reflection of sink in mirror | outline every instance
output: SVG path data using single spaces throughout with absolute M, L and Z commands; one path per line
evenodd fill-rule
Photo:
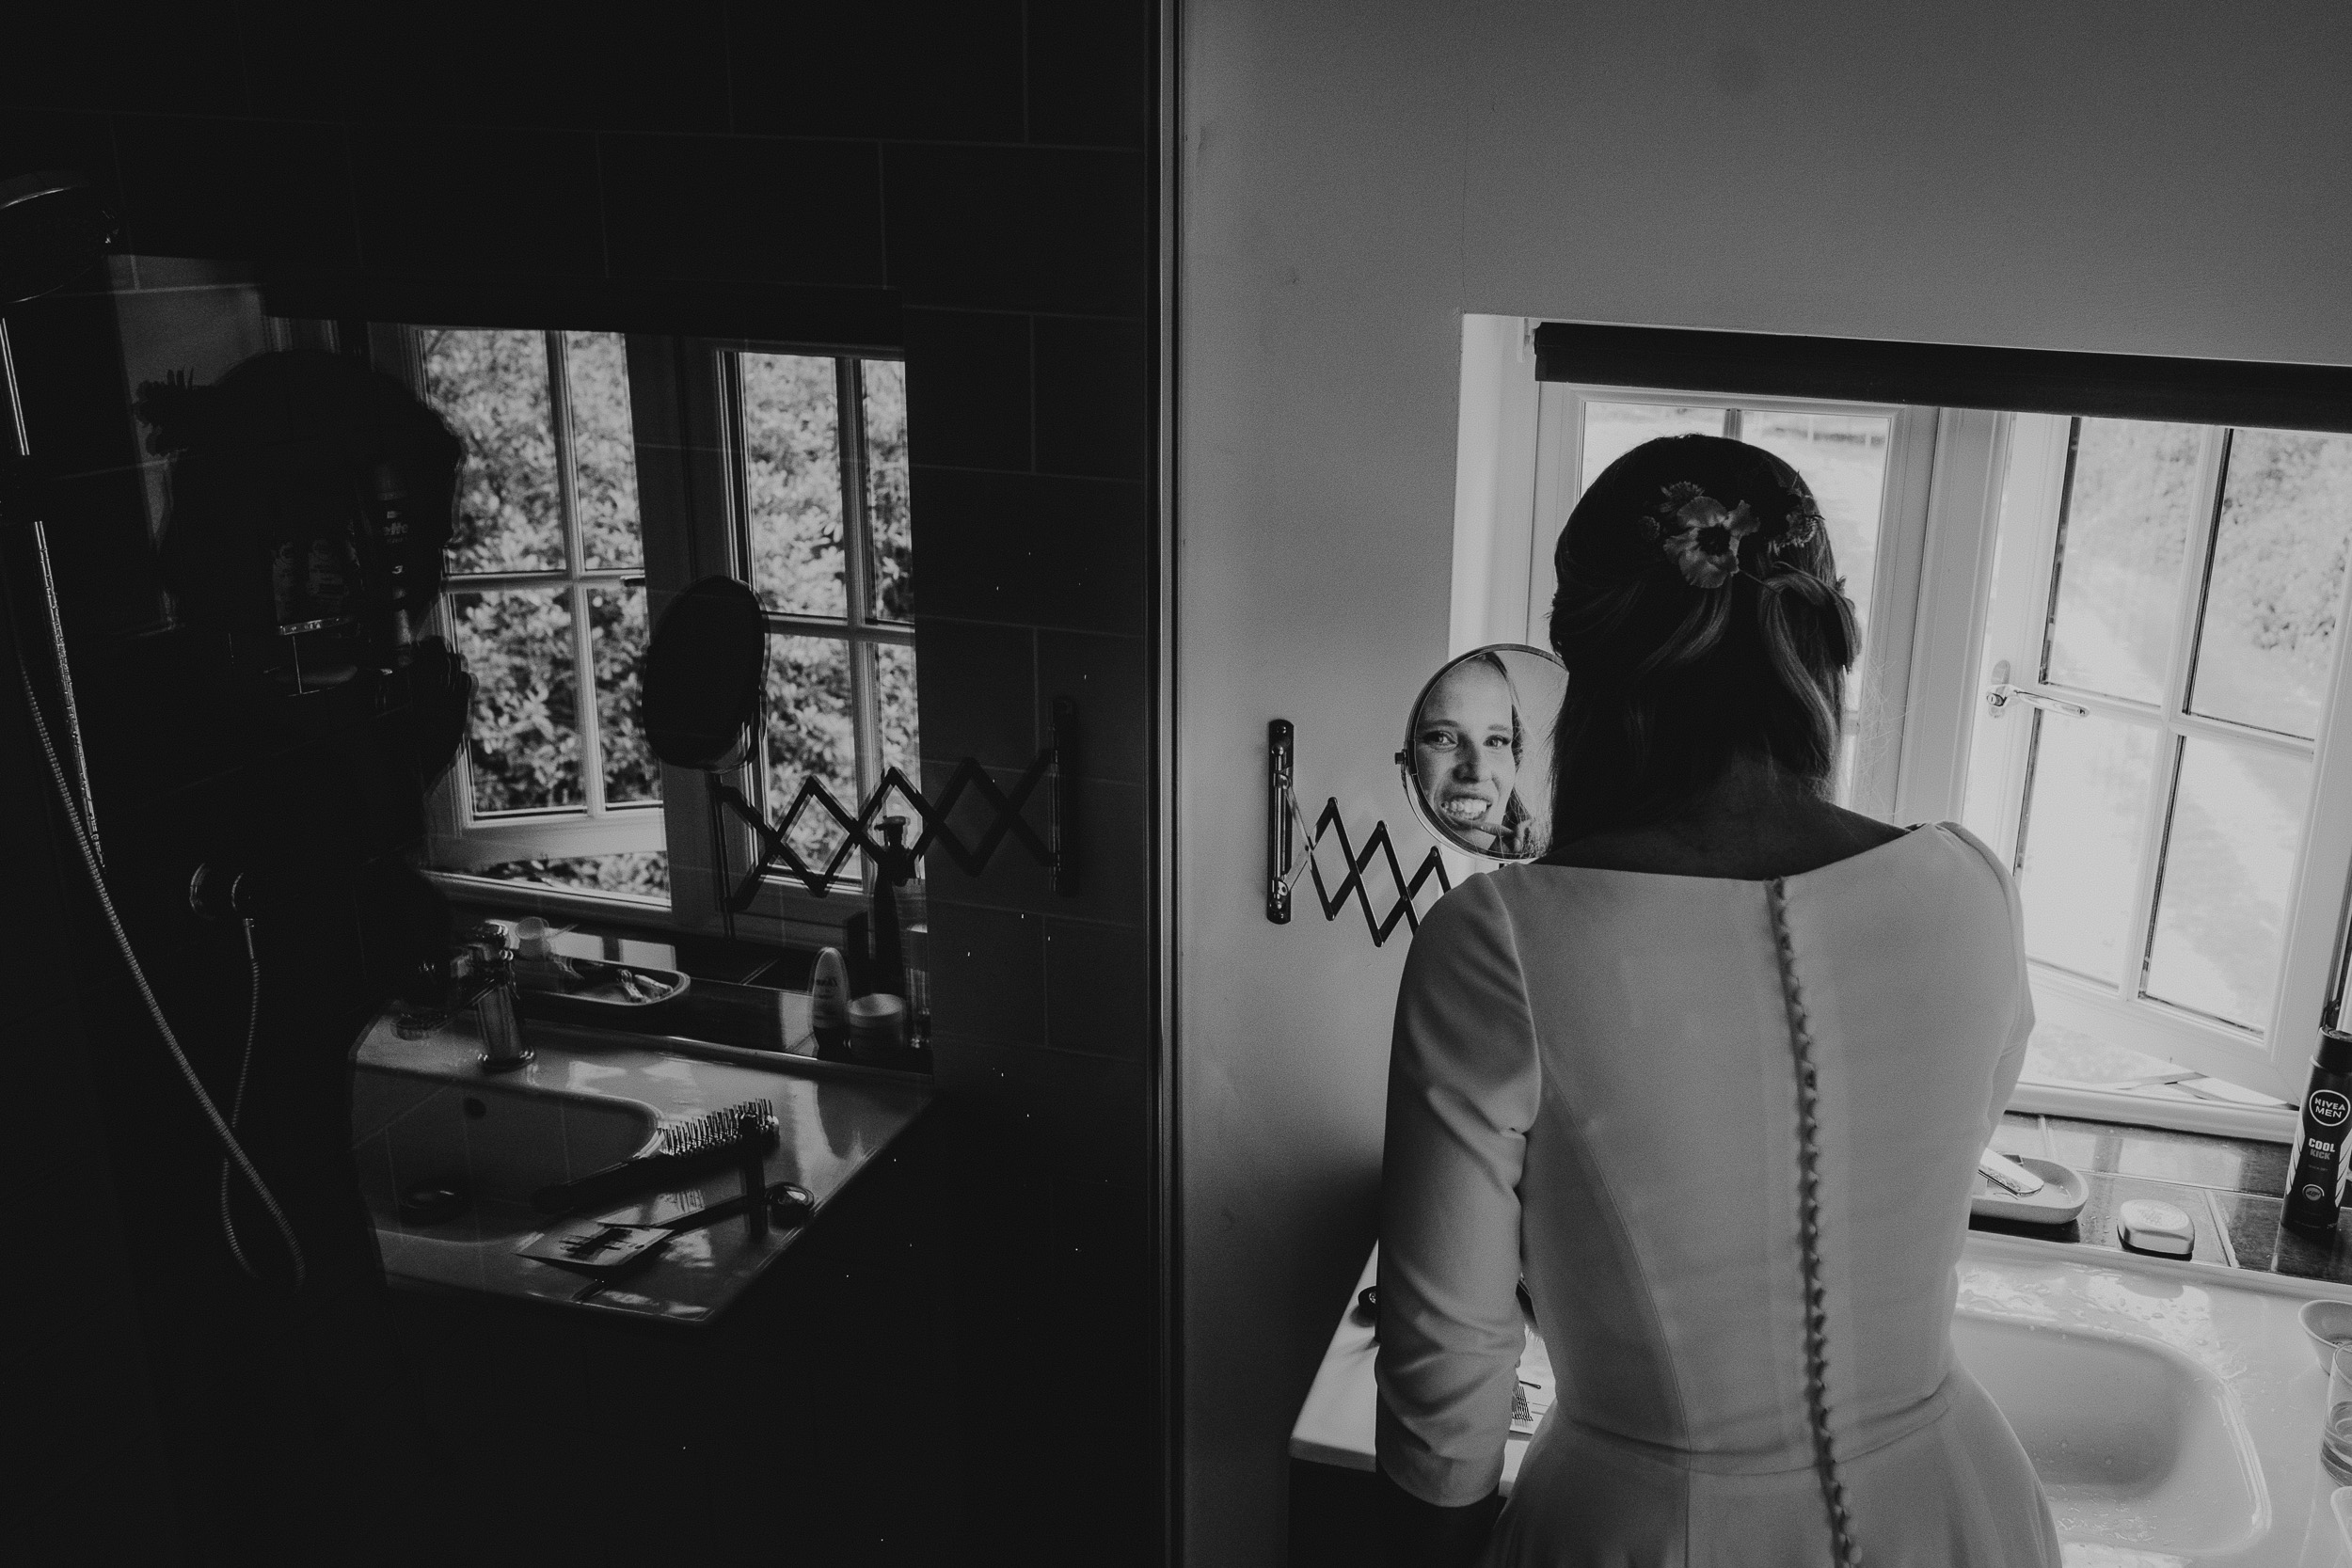
M 532 1194 L 551 1182 L 576 1179 L 641 1151 L 653 1136 L 659 1118 L 654 1108 L 640 1101 L 500 1079 L 455 1080 L 361 1061 L 356 1065 L 353 1097 L 354 1154 L 361 1190 L 379 1226 L 397 1225 L 400 1195 L 423 1184 L 457 1185 L 469 1196 L 487 1229 L 518 1232 L 545 1223 L 529 1206 Z
M 1960 1358 L 2012 1426 L 2045 1486 L 2062 1539 L 2167 1553 L 2214 1553 L 2238 1549 L 2265 1533 L 2268 1510 L 2260 1466 L 2230 1391 L 2206 1368 L 2165 1345 L 2087 1328 L 2044 1326 L 1964 1311 L 1954 1318 L 1953 1343 Z

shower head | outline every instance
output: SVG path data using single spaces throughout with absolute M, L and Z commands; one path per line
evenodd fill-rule
M 77 174 L 42 170 L 0 181 L 0 309 L 56 290 L 84 272 L 119 237 L 119 222 L 102 198 Z

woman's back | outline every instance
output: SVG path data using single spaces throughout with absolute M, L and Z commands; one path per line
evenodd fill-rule
M 1517 1280 L 1523 1271 L 1561 1385 L 1496 1532 L 1495 1562 L 1819 1564 L 1833 1560 L 1816 1428 L 1825 1427 L 1860 1553 L 1871 1565 L 2056 1562 L 2047 1510 L 2014 1437 L 1948 1353 L 1953 1276 L 1975 1162 L 2015 1079 L 2030 1021 L 2009 879 L 1982 847 L 1954 828 L 1925 828 L 1823 863 L 1803 840 L 1756 849 L 1810 868 L 1768 881 L 1576 863 L 1506 867 L 1456 890 L 1422 927 L 1401 995 L 1392 1068 L 1382 1244 L 1381 1460 L 1391 1476 L 1428 1502 L 1468 1503 L 1493 1485 L 1518 1355 Z M 1602 862 L 1645 853 L 1627 841 L 1576 848 Z M 1801 1055 L 1814 1076 L 1809 1115 L 1800 1113 Z

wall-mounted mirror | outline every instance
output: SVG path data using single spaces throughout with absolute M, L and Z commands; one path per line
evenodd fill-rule
M 1406 789 L 1421 820 L 1441 842 L 1467 852 L 1497 860 L 1533 859 L 1549 849 L 1552 791 L 1551 734 L 1569 676 L 1555 655 L 1526 644 L 1505 643 L 1476 649 L 1450 660 L 1424 685 L 1408 713 L 1405 744 L 1395 756 Z

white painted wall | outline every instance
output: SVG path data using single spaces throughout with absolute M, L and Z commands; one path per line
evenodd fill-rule
M 2334 0 L 2220 7 L 2130 0 L 1924 7 L 1665 0 L 1440 5 L 1435 0 L 1192 0 L 1184 7 L 1178 566 L 1179 1060 L 1184 1190 L 1187 1561 L 1215 1568 L 1281 1561 L 1286 1431 L 1373 1230 L 1388 1023 L 1402 945 L 1375 952 L 1360 925 L 1263 920 L 1263 743 L 1268 717 L 1298 722 L 1302 794 L 1338 794 L 1353 823 L 1384 816 L 1418 854 L 1390 757 L 1406 703 L 1447 647 L 1463 312 L 2121 352 L 2352 363 L 2352 8 Z

